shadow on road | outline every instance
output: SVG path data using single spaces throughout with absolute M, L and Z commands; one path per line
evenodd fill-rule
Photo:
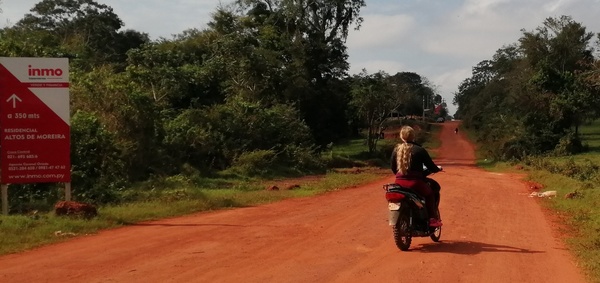
M 545 253 L 545 251 L 537 251 L 503 245 L 488 244 L 479 242 L 469 241 L 441 241 L 438 243 L 432 243 L 424 244 L 419 247 L 415 247 L 412 251 L 427 253 L 438 253 L 442 252 L 449 253 L 471 255 L 489 252 L 523 253 Z

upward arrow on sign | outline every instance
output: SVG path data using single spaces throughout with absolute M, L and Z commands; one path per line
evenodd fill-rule
M 12 95 L 5 101 L 10 102 L 12 99 L 13 107 L 14 108 L 16 108 L 16 104 L 17 100 L 20 102 L 22 102 L 22 100 L 15 94 Z

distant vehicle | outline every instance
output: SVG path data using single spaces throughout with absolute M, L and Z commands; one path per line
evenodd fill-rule
M 442 117 L 438 117 L 440 118 L 437 118 L 436 122 L 439 123 L 444 123 L 445 121 L 446 120 Z

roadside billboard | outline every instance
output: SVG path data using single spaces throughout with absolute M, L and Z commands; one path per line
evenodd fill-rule
M 67 58 L 12 58 L 0 57 L 0 138 L 1 184 L 61 182 L 67 183 L 71 181 L 70 146 L 69 78 L 69 63 Z

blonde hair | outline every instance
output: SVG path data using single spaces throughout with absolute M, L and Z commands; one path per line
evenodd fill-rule
M 414 142 L 415 137 L 415 133 L 413 128 L 409 126 L 403 126 L 400 132 L 400 137 L 403 142 L 396 146 L 397 158 L 396 156 L 397 167 L 399 171 L 402 175 L 406 175 L 410 166 L 412 154 L 412 149 L 413 145 L 409 142 Z

